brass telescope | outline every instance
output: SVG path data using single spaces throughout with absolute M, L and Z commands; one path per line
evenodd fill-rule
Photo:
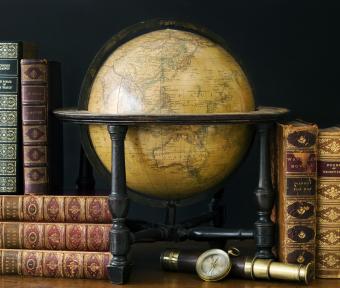
M 271 259 L 261 259 L 246 257 L 238 257 L 241 259 L 233 259 L 233 267 L 239 267 L 243 266 L 243 275 L 241 273 L 242 278 L 253 279 L 265 279 L 269 280 L 273 279 L 290 281 L 303 282 L 306 284 L 310 283 L 310 281 L 314 279 L 314 267 L 312 263 L 306 265 L 298 264 L 291 264 L 279 262 L 275 262 Z M 234 268 L 232 272 L 237 273 L 235 270 Z
M 271 259 L 261 259 L 244 256 L 238 256 L 237 249 L 233 248 L 227 252 L 219 249 L 211 249 L 204 252 L 200 251 L 190 251 L 174 249 L 168 249 L 163 252 L 160 258 L 161 266 L 164 270 L 172 271 L 196 273 L 202 279 L 206 281 L 218 281 L 228 276 L 249 279 L 283 280 L 301 282 L 307 284 L 314 279 L 314 267 L 312 263 L 306 265 L 298 264 L 292 264 L 276 262 Z

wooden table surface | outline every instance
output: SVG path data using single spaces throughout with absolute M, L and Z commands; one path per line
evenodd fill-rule
M 173 288 L 177 287 L 184 288 L 220 288 L 259 288 L 294 287 L 306 287 L 305 285 L 292 282 L 282 282 L 256 281 L 237 279 L 225 279 L 219 282 L 210 283 L 200 280 L 195 274 L 190 274 L 171 272 L 164 272 L 159 267 L 159 257 L 160 253 L 164 248 L 183 247 L 193 246 L 193 241 L 190 243 L 181 243 L 177 244 L 171 243 L 159 243 L 139 244 L 134 246 L 131 254 L 134 264 L 129 283 L 124 285 L 124 288 L 135 287 L 166 287 Z M 115 286 L 108 281 L 100 280 L 66 279 L 42 278 L 34 277 L 6 276 L 0 276 L 0 288 L 107 288 Z M 340 288 L 340 280 L 324 280 L 318 279 L 309 284 L 308 287 Z M 196 241 L 194 245 L 198 245 L 201 248 L 208 248 L 207 244 L 196 244 Z M 238 244 L 232 243 L 233 246 L 241 247 Z

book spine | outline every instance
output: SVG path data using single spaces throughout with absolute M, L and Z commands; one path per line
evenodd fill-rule
M 109 263 L 111 257 L 110 253 L 62 251 L 21 250 L 14 250 L 0 249 L 0 269 L 1 275 L 13 275 L 34 276 L 43 277 L 66 278 L 106 279 L 108 279 L 108 276 L 106 267 Z
M 109 233 L 111 226 L 110 224 L 96 225 L 98 224 L 58 223 L 43 223 L 21 222 L 0 222 L 0 248 L 9 249 L 23 249 L 46 250 L 63 250 L 86 251 L 109 251 Z
M 0 44 L 0 193 L 5 194 L 14 194 L 18 193 L 20 185 L 20 160 L 18 146 L 19 137 L 18 104 L 20 88 L 19 83 L 19 74 L 20 74 L 18 62 L 21 56 L 21 47 L 20 43 L 1 43 Z
M 306 264 L 310 262 L 315 262 L 315 232 L 316 226 L 315 211 L 316 197 L 317 137 L 318 129 L 316 125 L 284 125 L 280 124 L 278 131 L 278 160 L 279 165 L 278 178 L 279 202 L 277 206 L 278 210 L 278 223 L 279 235 L 278 252 L 279 260 L 286 263 Z
M 316 276 L 320 278 L 340 278 L 340 133 L 338 128 L 336 132 L 324 132 L 320 131 L 319 138 L 318 167 L 318 175 L 317 208 L 317 229 L 316 250 L 317 254 L 316 269 Z
M 61 222 L 78 223 L 112 223 L 112 217 L 109 210 L 108 203 L 108 197 L 104 196 L 64 196 L 30 195 L 22 195 L 20 196 L 4 196 L 0 197 L 0 220 L 5 221 L 46 222 L 51 223 Z
M 33 60 L 21 59 L 21 80 L 22 102 L 23 148 L 24 180 L 24 194 L 48 194 L 48 165 L 47 142 L 48 96 L 48 65 L 46 60 Z

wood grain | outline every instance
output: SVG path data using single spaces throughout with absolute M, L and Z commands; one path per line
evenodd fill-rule
M 179 114 L 173 115 L 161 114 L 124 114 L 96 113 L 85 110 L 79 110 L 76 108 L 71 108 L 57 109 L 52 112 L 59 118 L 62 120 L 80 124 L 89 124 L 93 123 L 100 124 L 123 125 L 129 125 L 158 124 L 186 125 L 199 124 L 206 124 L 208 125 L 225 124 L 250 123 L 275 121 L 281 119 L 288 114 L 289 110 L 285 108 L 273 107 L 258 107 L 255 111 L 245 112 L 240 112 L 208 114 Z
M 173 288 L 177 287 L 186 288 L 221 288 L 266 288 L 295 287 L 307 287 L 307 286 L 293 282 L 282 282 L 256 281 L 237 279 L 225 279 L 219 282 L 213 283 L 204 282 L 195 275 L 191 274 L 171 272 L 164 272 L 159 267 L 159 259 L 160 251 L 166 248 L 173 247 L 184 248 L 193 247 L 202 249 L 209 248 L 207 244 L 194 242 L 176 243 L 168 243 L 146 244 L 135 245 L 132 250 L 133 269 L 129 283 L 123 286 L 124 288 L 135 287 L 162 287 Z M 84 280 L 78 279 L 74 280 L 68 279 L 59 279 L 32 277 L 6 276 L 0 276 L 0 288 L 7 288 L 11 287 L 20 288 L 66 288 L 108 288 L 116 286 L 107 281 L 99 280 Z M 308 287 L 318 287 L 336 288 L 340 287 L 340 280 L 335 280 L 317 279 L 311 283 Z M 249 250 L 249 242 L 252 247 L 254 242 L 244 241 L 242 242 L 230 242 L 230 245 L 240 247 L 244 250 Z

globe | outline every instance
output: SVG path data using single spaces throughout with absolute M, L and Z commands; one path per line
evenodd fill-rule
M 112 51 L 103 63 L 94 78 L 89 94 L 87 108 L 91 112 L 117 114 L 150 114 L 165 115 L 188 114 L 209 114 L 233 112 L 242 112 L 254 110 L 254 101 L 251 88 L 243 71 L 232 55 L 219 44 L 199 34 L 178 29 L 160 29 L 136 36 Z M 125 158 L 127 186 L 132 190 L 153 198 L 171 200 L 182 200 L 216 188 L 238 165 L 248 148 L 252 135 L 250 127 L 246 125 L 215 125 L 177 126 L 155 124 L 128 128 L 125 142 Z M 105 125 L 89 125 L 88 132 L 93 149 L 104 167 L 110 172 L 111 166 L 111 142 Z

